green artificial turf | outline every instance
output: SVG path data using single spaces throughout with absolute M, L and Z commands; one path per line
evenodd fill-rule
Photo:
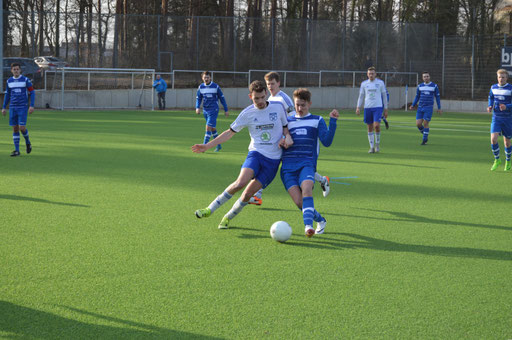
M 10 158 L 12 139 L 6 118 L 0 133 L 0 337 L 22 339 L 127 339 L 131 338 L 322 339 L 507 339 L 512 338 L 512 234 L 511 209 L 512 173 L 503 172 L 504 163 L 497 172 L 489 172 L 493 159 L 490 148 L 488 115 L 450 113 L 433 118 L 428 146 L 420 146 L 421 136 L 415 126 L 415 113 L 392 111 L 389 118 L 391 129 L 382 131 L 381 154 L 368 154 L 368 142 L 363 120 L 351 111 L 343 111 L 332 147 L 321 149 L 318 171 L 333 178 L 329 197 L 323 198 L 319 185 L 314 190 L 315 208 L 327 218 L 326 234 L 305 239 L 301 213 L 292 202 L 278 177 L 263 193 L 263 206 L 247 206 L 225 231 L 216 227 L 235 199 L 222 206 L 213 216 L 199 220 L 194 215 L 195 209 L 206 207 L 237 176 L 250 142 L 246 129 L 227 142 L 220 153 L 192 154 L 189 146 L 203 141 L 204 119 L 192 111 L 36 111 L 29 119 L 28 127 L 34 152 L 26 156 L 22 137 L 22 157 Z M 279 219 L 292 224 L 293 237 L 283 245 L 270 239 L 269 226 Z M 220 117 L 218 127 L 225 130 L 235 117 Z

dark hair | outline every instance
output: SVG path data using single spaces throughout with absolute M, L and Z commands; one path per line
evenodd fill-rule
M 265 80 L 268 81 L 275 80 L 276 82 L 280 82 L 280 77 L 279 73 L 275 72 L 268 72 L 264 77 Z
M 429 74 L 430 75 L 429 71 L 424 71 L 423 70 L 422 75 L 425 74 Z
M 15 62 L 11 64 L 11 69 L 17 66 L 21 68 L 21 64 L 17 62 Z
M 209 71 L 204 71 L 203 73 L 202 71 L 201 77 L 205 75 L 207 75 L 211 76 L 211 72 Z
M 369 71 L 373 71 L 371 70 L 376 71 L 376 68 L 373 66 L 370 67 L 366 70 Z
M 255 80 L 250 84 L 249 89 L 250 93 L 256 92 L 260 93 L 258 92 L 266 91 L 266 86 L 264 82 L 260 80 Z
M 299 99 L 303 100 L 307 102 L 311 102 L 311 92 L 306 88 L 297 88 L 293 93 L 293 97 Z

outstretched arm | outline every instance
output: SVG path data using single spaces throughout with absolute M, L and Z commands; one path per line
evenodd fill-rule
M 197 144 L 192 146 L 191 148 L 193 152 L 197 153 L 201 153 L 206 151 L 216 146 L 225 142 L 230 139 L 234 136 L 236 132 L 230 129 L 229 129 L 227 130 L 226 130 L 216 138 L 210 141 L 209 143 L 205 144 Z
M 337 126 L 337 120 L 339 116 L 339 112 L 335 109 L 330 112 L 330 117 L 329 128 L 322 118 L 318 127 L 319 131 L 318 132 L 318 136 L 321 142 L 325 147 L 329 147 L 332 144 Z

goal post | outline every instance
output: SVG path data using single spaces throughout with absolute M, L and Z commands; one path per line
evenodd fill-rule
M 143 108 L 154 110 L 155 104 L 155 94 L 152 86 L 155 79 L 155 69 L 131 69 L 109 68 L 85 68 L 65 67 L 45 72 L 45 95 L 43 99 L 44 106 L 62 109 L 105 109 L 112 108 L 116 109 Z

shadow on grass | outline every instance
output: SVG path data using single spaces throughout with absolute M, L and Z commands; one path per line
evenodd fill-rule
M 91 206 L 87 205 L 79 204 L 62 202 L 52 201 L 44 199 L 30 197 L 13 195 L 4 194 L 0 194 L 0 199 L 13 200 L 29 201 L 31 202 L 42 203 L 60 205 L 66 206 L 81 207 L 88 208 Z
M 396 163 L 382 162 L 377 159 L 374 161 L 353 160 L 339 159 L 335 159 L 323 158 L 320 160 L 325 161 L 333 162 L 352 163 L 364 164 L 379 165 L 399 166 L 402 167 L 418 168 L 427 169 L 443 169 L 445 168 L 431 166 L 419 165 L 400 163 Z
M 409 244 L 394 242 L 351 233 L 328 232 L 322 235 L 316 235 L 310 239 L 304 238 L 303 242 L 295 237 L 283 244 L 288 246 L 303 247 L 321 249 L 364 249 L 395 252 L 407 252 L 435 256 L 470 258 L 507 261 L 512 261 L 512 251 L 505 251 L 473 248 L 461 247 L 449 247 Z M 244 239 L 257 239 L 268 238 L 268 236 L 261 234 L 250 234 L 244 233 L 238 236 Z M 261 233 L 268 232 L 263 230 L 248 228 L 236 227 L 232 229 L 244 230 Z
M 118 323 L 120 326 L 113 326 L 101 325 L 83 322 L 60 316 L 55 314 L 17 305 L 6 301 L 0 301 L 0 331 L 5 333 L 12 338 L 31 339 L 76 339 L 80 338 L 89 339 L 174 339 L 178 338 L 197 339 L 221 339 L 212 337 L 199 335 L 191 333 L 171 330 L 141 323 L 102 315 L 64 306 L 59 306 L 72 311 L 94 317 L 100 320 Z
M 383 210 L 363 208 L 352 208 L 355 209 L 369 211 L 373 212 L 388 213 L 396 218 L 389 218 L 381 217 L 352 215 L 342 214 L 331 214 L 327 213 L 324 215 L 338 215 L 348 217 L 371 219 L 383 221 L 411 222 L 418 223 L 422 223 L 444 225 L 451 225 L 472 227 L 494 229 L 501 230 L 512 231 L 512 227 L 506 226 L 473 223 L 454 221 L 439 219 L 432 218 L 418 215 L 411 214 L 406 212 L 400 212 L 388 210 Z

